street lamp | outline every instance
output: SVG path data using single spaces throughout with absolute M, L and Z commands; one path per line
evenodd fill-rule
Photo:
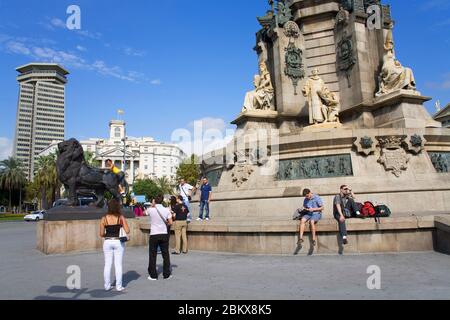
M 123 150 L 123 166 L 122 170 L 125 174 L 126 172 L 126 146 L 127 148 L 126 143 L 126 135 L 122 140 L 124 149 Z

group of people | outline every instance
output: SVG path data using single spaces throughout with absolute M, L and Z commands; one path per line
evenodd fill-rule
M 199 216 L 196 221 L 210 221 L 210 204 L 212 200 L 212 188 L 207 177 L 204 177 L 201 182 L 199 202 L 200 209 L 199 210 Z M 189 210 L 188 221 L 189 223 L 192 219 L 191 208 L 192 195 L 196 193 L 197 188 L 187 183 L 185 179 L 181 179 L 178 187 L 180 195 L 182 198 L 184 203 Z
M 197 190 L 182 179 L 179 186 L 180 196 L 171 196 L 169 208 L 163 205 L 164 199 L 162 195 L 157 196 L 152 202 L 150 206 L 145 209 L 145 215 L 149 217 L 151 225 L 150 229 L 149 248 L 148 280 L 153 281 L 158 280 L 156 264 L 158 251 L 158 247 L 161 252 L 163 260 L 163 279 L 170 279 L 172 275 L 169 249 L 170 231 L 173 226 L 175 233 L 175 249 L 172 253 L 173 255 L 188 254 L 187 226 L 192 217 L 190 207 L 192 196 Z M 124 290 L 122 278 L 123 271 L 122 264 L 125 247 L 125 243 L 122 239 L 121 230 L 129 235 L 130 229 L 126 219 L 121 211 L 121 203 L 114 199 L 109 201 L 107 214 L 100 220 L 100 237 L 104 239 L 104 243 L 103 248 L 105 260 L 104 275 L 104 287 L 106 291 L 112 290 L 111 279 L 111 274 L 113 263 L 115 267 L 116 289 L 120 293 Z M 209 220 L 209 205 L 211 201 L 212 193 L 212 189 L 207 178 L 203 178 L 200 190 L 200 212 L 198 220 L 203 220 L 203 213 L 206 208 L 206 213 L 205 220 Z
M 313 193 L 310 189 L 306 189 L 302 192 L 305 199 L 301 213 L 299 229 L 299 238 L 298 243 L 300 247 L 304 242 L 304 234 L 307 223 L 310 223 L 311 227 L 312 241 L 313 246 L 317 246 L 317 223 L 322 219 L 322 215 L 325 208 L 324 203 L 320 196 Z M 355 195 L 353 192 L 352 188 L 347 185 L 342 185 L 339 193 L 334 197 L 333 204 L 333 215 L 339 225 L 339 230 L 340 236 L 344 245 L 348 245 L 348 237 L 346 225 L 346 219 L 350 217 L 357 217 L 361 215 L 355 199 Z

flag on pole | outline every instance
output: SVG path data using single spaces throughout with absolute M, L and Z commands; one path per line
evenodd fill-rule
M 124 115 L 125 112 L 123 111 L 125 110 L 119 109 L 117 111 L 118 116 L 118 120 L 120 120 L 121 116 Z

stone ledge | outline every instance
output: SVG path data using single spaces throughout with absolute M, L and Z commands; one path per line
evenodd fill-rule
M 212 220 L 208 222 L 191 222 L 188 227 L 188 232 L 197 233 L 205 232 L 220 233 L 297 233 L 299 221 L 280 220 L 269 220 L 257 222 L 241 221 L 216 221 Z M 431 229 L 435 228 L 435 221 L 433 216 L 419 217 L 411 216 L 407 217 L 382 218 L 380 224 L 376 223 L 373 219 L 353 219 L 347 220 L 347 227 L 348 231 L 363 232 L 381 231 L 410 230 Z M 333 219 L 322 219 L 319 223 L 317 228 L 318 232 L 338 232 L 338 223 Z M 150 224 L 146 221 L 141 221 L 138 227 L 142 230 L 150 230 Z M 306 230 L 309 231 L 309 225 Z M 450 219 L 450 217 L 444 217 Z

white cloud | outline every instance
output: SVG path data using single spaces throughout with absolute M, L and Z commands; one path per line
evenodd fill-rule
M 124 49 L 124 53 L 129 56 L 138 57 L 142 57 L 146 55 L 146 52 L 142 50 L 138 50 L 131 47 L 128 47 Z
M 447 74 L 442 75 L 442 79 L 444 79 L 440 82 L 428 82 L 425 84 L 427 88 L 439 90 L 450 90 L 450 73 L 445 73 Z
M 96 40 L 100 39 L 102 36 L 102 34 L 98 32 L 91 32 L 87 30 L 76 30 L 76 33 L 82 36 L 90 38 Z
M 202 130 L 216 129 L 220 131 L 224 131 L 225 130 L 227 126 L 224 120 L 220 118 L 205 117 L 205 118 L 200 119 L 190 122 L 189 125 L 190 128 L 194 128 L 194 126 L 199 126 L 199 125 L 204 129 Z
M 100 39 L 102 36 L 102 34 L 98 32 L 93 32 L 86 30 L 83 29 L 79 30 L 68 30 L 66 22 L 58 18 L 48 18 L 47 16 L 46 22 L 40 23 L 39 24 L 50 30 L 60 29 L 64 29 L 75 33 L 81 36 L 96 40 Z
M 52 18 L 50 22 L 52 26 L 59 28 L 66 28 L 66 23 L 60 19 L 58 18 Z
M 19 54 L 25 55 L 29 55 L 31 54 L 31 50 L 24 45 L 23 43 L 14 41 L 10 41 L 6 43 L 6 48 L 9 52 Z
M 6 159 L 12 155 L 12 141 L 9 139 L 4 137 L 0 137 L 0 161 Z
M 154 81 L 153 79 L 150 83 L 153 85 L 161 85 L 162 83 L 163 82 L 159 79 L 155 79 Z
M 88 50 L 86 48 L 80 45 L 78 45 L 77 44 L 76 49 L 82 52 L 86 52 Z
M 36 45 L 37 41 L 28 41 L 24 38 L 17 38 L 12 40 L 6 40 L 4 45 L 0 41 L 0 49 L 9 53 L 16 54 L 20 54 L 28 57 L 36 61 L 51 62 L 60 64 L 68 68 L 71 68 L 94 71 L 102 75 L 113 77 L 122 80 L 138 83 L 142 82 L 147 83 L 151 81 L 141 72 L 124 70 L 118 66 L 111 66 L 102 60 L 96 60 L 92 62 L 87 61 L 76 53 L 55 49 L 48 46 Z M 77 45 L 77 49 L 82 52 L 85 48 Z
M 227 128 L 226 123 L 223 119 L 208 117 L 193 121 L 187 125 L 188 129 L 183 129 L 185 128 L 175 130 L 172 134 L 172 143 L 176 144 L 188 155 L 194 153 L 200 156 L 206 153 L 224 148 L 234 137 L 235 130 L 233 129 Z

